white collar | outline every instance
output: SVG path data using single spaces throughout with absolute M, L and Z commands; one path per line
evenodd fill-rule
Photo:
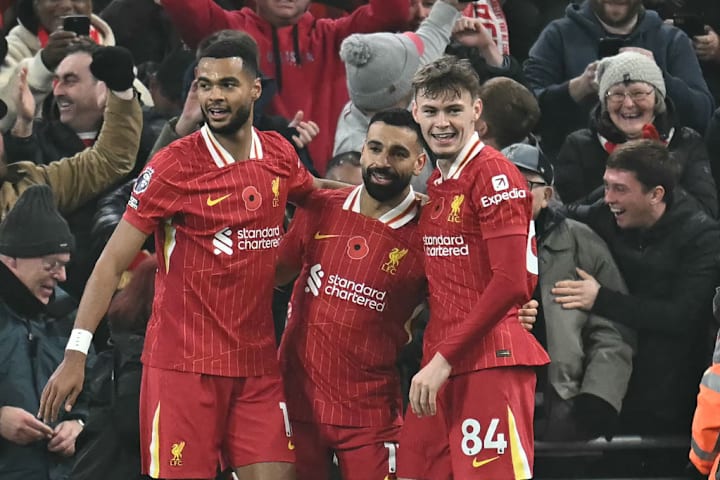
M 410 185 L 410 191 L 403 201 L 377 219 L 377 220 L 393 229 L 397 229 L 402 227 L 411 221 L 419 212 L 419 202 L 416 200 L 414 191 Z M 360 214 L 360 203 L 361 193 L 365 186 L 361 184 L 354 188 L 347 197 L 343 205 L 343 210 L 350 211 Z
M 435 185 L 442 183 L 442 181 L 450 179 L 457 180 L 464 169 L 476 155 L 478 155 L 485 145 L 480 139 L 478 133 L 475 131 L 463 148 L 458 154 L 450 166 L 447 177 L 443 176 L 442 170 L 440 170 L 441 176 L 434 181 Z
M 201 135 L 210 154 L 215 164 L 220 168 L 228 166 L 237 162 L 234 158 L 217 140 L 206 124 L 200 128 Z M 252 141 L 249 159 L 254 159 L 261 160 L 263 157 L 262 145 L 254 127 L 252 129 Z

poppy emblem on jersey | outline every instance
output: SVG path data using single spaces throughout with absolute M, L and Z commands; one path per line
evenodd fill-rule
M 275 177 L 271 183 L 271 188 L 273 195 L 273 199 L 272 203 L 273 207 L 280 207 L 280 177 Z
M 242 198 L 248 211 L 254 211 L 258 209 L 262 204 L 262 197 L 259 192 L 255 186 L 247 186 L 242 192 Z
M 147 190 L 149 186 L 151 178 L 154 172 L 154 168 L 148 167 L 141 173 L 136 182 L 133 188 L 133 193 L 140 194 Z
M 432 205 L 431 209 L 431 217 L 434 221 L 435 220 L 440 217 L 443 211 L 444 207 L 445 200 L 444 197 L 441 197 L 434 201 L 434 205 Z
M 348 242 L 347 247 L 347 253 L 350 258 L 354 260 L 358 260 L 364 258 L 369 252 L 369 248 L 367 242 L 365 238 L 360 236 L 353 236 Z
M 396 247 L 392 249 L 388 255 L 388 261 L 382 265 L 381 270 L 394 276 L 397 272 L 397 269 L 401 261 L 408 253 L 408 249 L 400 249 Z
M 453 223 L 461 223 L 461 214 L 460 210 L 464 201 L 464 194 L 460 194 L 455 196 L 451 204 L 451 210 L 447 218 L 447 221 Z
M 172 459 L 169 461 L 170 466 L 178 467 L 183 465 L 182 458 L 184 448 L 186 444 L 185 441 L 181 441 L 181 442 L 173 444 L 171 448 Z

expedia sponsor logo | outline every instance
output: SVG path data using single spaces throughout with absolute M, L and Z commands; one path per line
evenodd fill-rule
M 527 194 L 526 190 L 517 188 L 513 188 L 512 190 L 506 191 L 492 195 L 488 196 L 482 196 L 481 201 L 482 206 L 486 208 L 495 205 L 499 205 L 501 202 L 513 199 L 526 198 Z
M 456 236 L 423 236 L 423 241 L 425 253 L 427 257 L 469 256 L 469 247 L 461 234 Z

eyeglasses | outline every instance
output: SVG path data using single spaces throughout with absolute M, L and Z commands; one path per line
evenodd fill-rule
M 537 182 L 529 180 L 527 180 L 528 186 L 530 190 L 533 190 L 534 188 L 547 186 L 549 185 L 545 182 Z
M 645 100 L 648 96 L 654 92 L 654 89 L 646 91 L 641 91 L 613 92 L 609 92 L 605 95 L 609 102 L 616 104 L 620 104 L 624 102 L 625 98 L 629 96 L 631 100 L 635 103 Z
M 42 258 L 42 266 L 45 272 L 56 274 L 59 273 L 66 268 L 68 263 L 60 260 L 52 259 L 48 259 Z

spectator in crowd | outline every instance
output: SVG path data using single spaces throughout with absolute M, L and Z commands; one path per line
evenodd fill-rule
M 410 5 L 408 27 L 410 31 L 416 31 L 429 15 L 434 5 L 439 0 L 411 0 Z
M 159 4 L 148 0 L 112 0 L 100 11 L 99 15 L 112 29 L 115 35 L 117 44 L 130 50 L 136 63 L 139 65 L 149 61 L 161 63 L 167 55 L 181 47 L 182 42 L 167 15 Z
M 333 180 L 338 181 L 352 185 L 358 185 L 362 183 L 362 173 L 360 163 L 361 152 L 355 151 L 350 151 L 335 155 L 328 164 L 326 174 L 326 178 Z
M 65 279 L 65 267 L 70 260 L 74 242 L 67 224 L 57 211 L 51 189 L 44 185 L 37 185 L 27 189 L 0 225 L 0 476 L 5 480 L 51 480 L 65 478 L 69 472 L 76 449 L 76 440 L 87 418 L 87 411 L 85 403 L 80 401 L 72 411 L 63 413 L 57 422 L 47 424 L 35 417 L 40 403 L 39 391 L 62 359 L 74 317 L 76 303 L 61 301 L 59 297 L 65 295 L 56 286 Z M 63 306 L 52 312 L 52 305 L 59 302 Z
M 53 87 L 52 105 L 43 119 L 33 120 L 34 97 L 26 92 L 18 101 L 19 108 L 15 125 L 6 139 L 6 151 L 10 160 L 31 158 L 38 164 L 47 164 L 82 151 L 95 143 L 103 121 L 103 112 L 108 96 L 108 84 L 97 77 L 91 69 L 95 52 L 110 55 L 113 62 L 110 83 L 128 81 L 131 88 L 134 77 L 132 59 L 128 51 L 120 47 L 109 49 L 86 43 L 70 47 L 67 55 L 60 63 L 56 71 L 56 81 Z M 101 250 L 93 251 L 90 247 L 93 242 L 91 236 L 92 218 L 96 210 L 96 201 L 91 201 L 82 206 L 77 212 L 67 218 L 78 245 L 78 252 L 68 272 L 69 280 L 65 289 L 78 298 Z M 125 178 L 134 178 L 144 166 L 150 147 L 155 140 L 147 132 L 142 135 L 133 170 Z M 106 192 L 98 191 L 94 194 L 98 196 Z M 145 145 L 141 145 L 144 137 Z
M 299 111 L 304 112 L 304 117 L 317 123 L 320 135 L 309 145 L 310 155 L 318 172 L 324 174 L 327 161 L 332 157 L 332 144 L 338 117 L 348 99 L 344 69 L 338 54 L 342 40 L 353 33 L 400 30 L 408 19 L 409 0 L 370 0 L 370 4 L 359 7 L 348 16 L 337 20 L 323 19 L 317 20 L 306 11 L 310 0 L 296 0 L 287 7 L 270 0 L 258 0 L 256 13 L 248 8 L 230 12 L 224 10 L 209 0 L 161 0 L 162 4 L 187 44 L 194 48 L 206 36 L 221 29 L 238 29 L 246 31 L 258 42 L 261 71 L 273 77 L 279 92 L 273 99 L 270 112 L 292 120 Z
M 557 190 L 564 203 L 592 204 L 603 196 L 603 176 L 608 156 L 617 146 L 629 140 L 644 138 L 656 139 L 666 145 L 680 169 L 679 185 L 689 193 L 699 207 L 712 217 L 718 217 L 718 204 L 716 186 L 713 180 L 707 150 L 702 137 L 691 128 L 678 124 L 674 104 L 668 94 L 662 72 L 652 59 L 636 52 L 629 51 L 601 60 L 597 69 L 599 103 L 593 111 L 589 127 L 572 133 L 564 143 L 555 161 Z
M 66 55 L 70 47 L 78 43 L 94 43 L 107 46 L 115 45 L 115 38 L 111 29 L 105 22 L 92 13 L 92 0 L 81 0 L 57 2 L 53 0 L 19 0 L 17 7 L 19 23 L 7 34 L 8 52 L 0 68 L 0 98 L 8 105 L 9 113 L 0 123 L 0 131 L 5 132 L 14 125 L 17 108 L 15 94 L 17 90 L 16 81 L 22 68 L 28 68 L 28 84 L 36 100 L 36 106 L 39 106 L 52 89 L 52 83 L 56 68 Z M 90 15 L 91 23 L 89 37 L 80 37 L 73 32 L 62 29 L 63 17 L 70 15 Z M 139 81 L 133 85 L 140 92 L 143 103 L 152 106 L 152 99 L 147 90 Z
M 447 47 L 454 27 L 460 16 L 461 4 L 454 0 L 439 0 L 434 5 L 427 19 L 420 25 L 416 32 L 390 33 L 354 34 L 343 40 L 340 49 L 340 56 L 344 64 L 350 100 L 340 114 L 335 135 L 333 155 L 348 151 L 358 151 L 362 148 L 370 119 L 377 112 L 394 108 L 408 108 L 412 98 L 412 78 L 419 67 L 441 56 Z
M 536 417 L 536 438 L 554 441 L 565 441 L 594 438 L 602 435 L 609 438 L 617 427 L 619 414 L 632 372 L 632 358 L 636 340 L 635 332 L 626 326 L 590 312 L 579 309 L 564 309 L 555 301 L 551 291 L 557 281 L 578 278 L 578 268 L 597 278 L 599 283 L 620 293 L 628 293 L 620 273 L 604 241 L 586 225 L 567 218 L 558 210 L 550 206 L 553 193 L 553 170 L 549 161 L 537 147 L 525 144 L 513 144 L 501 152 L 525 174 L 533 197 L 533 216 L 535 223 L 539 265 L 538 286 L 535 295 L 540 301 L 538 320 L 533 331 L 550 355 L 551 361 L 544 373 L 539 375 L 538 391 L 543 392 L 543 412 L 541 425 Z
M 132 89 L 125 91 L 112 91 L 108 96 L 104 122 L 97 140 L 93 146 L 67 158 L 61 159 L 48 165 L 38 165 L 31 161 L 23 161 L 7 164 L 3 141 L 0 137 L 0 205 L 0 219 L 4 217 L 12 207 L 21 193 L 34 184 L 47 184 L 52 188 L 59 210 L 66 215 L 71 213 L 113 184 L 119 181 L 133 169 L 139 142 L 142 119 L 140 105 L 133 97 Z M 18 86 L 18 96 L 30 97 L 26 81 L 26 74 L 22 70 Z M 0 100 L 0 114 L 5 106 Z M 96 69 L 101 78 L 106 78 Z M 114 75 L 113 71 L 104 73 Z
M 497 77 L 487 81 L 481 85 L 479 95 L 483 105 L 482 111 L 475 127 L 482 141 L 496 149 L 501 150 L 515 143 L 535 143 L 532 133 L 540 117 L 540 109 L 537 101 L 533 94 L 525 87 L 516 81 L 506 77 Z
M 619 51 L 633 50 L 654 59 L 662 71 L 668 96 L 676 102 L 678 123 L 704 133 L 713 108 L 713 101 L 689 39 L 682 31 L 663 22 L 656 12 L 644 10 L 641 0 L 632 0 L 622 3 L 606 0 L 585 0 L 581 5 L 573 4 L 568 5 L 565 18 L 554 21 L 545 28 L 531 49 L 524 69 L 527 80 L 538 97 L 543 115 L 540 123 L 544 151 L 553 159 L 566 136 L 571 132 L 586 126 L 588 113 L 596 102 L 598 87 L 595 78 L 598 60 L 603 56 L 613 55 Z
M 88 372 L 88 394 L 89 410 L 87 422 L 77 441 L 77 453 L 71 476 L 72 480 L 138 480 L 145 477 L 140 474 L 140 462 L 139 401 L 142 367 L 140 359 L 143 347 L 146 326 L 151 314 L 157 259 L 153 256 L 145 256 L 143 260 L 130 272 L 130 279 L 126 286 L 116 294 L 111 303 L 107 315 L 111 331 L 111 349 L 98 354 L 94 367 Z
M 559 281 L 552 292 L 563 308 L 585 310 L 635 329 L 638 335 L 638 347 L 629 388 L 621 414 L 622 431 L 637 434 L 663 434 L 686 433 L 689 429 L 697 386 L 711 346 L 709 329 L 712 318 L 711 308 L 714 289 L 720 282 L 720 227 L 677 186 L 678 168 L 665 145 L 655 140 L 642 139 L 625 143 L 614 150 L 606 162 L 604 205 L 599 203 L 589 208 L 575 209 L 571 213 L 591 226 L 606 242 L 627 285 L 629 293 L 624 294 L 600 283 L 591 275 L 579 272 L 580 279 Z

